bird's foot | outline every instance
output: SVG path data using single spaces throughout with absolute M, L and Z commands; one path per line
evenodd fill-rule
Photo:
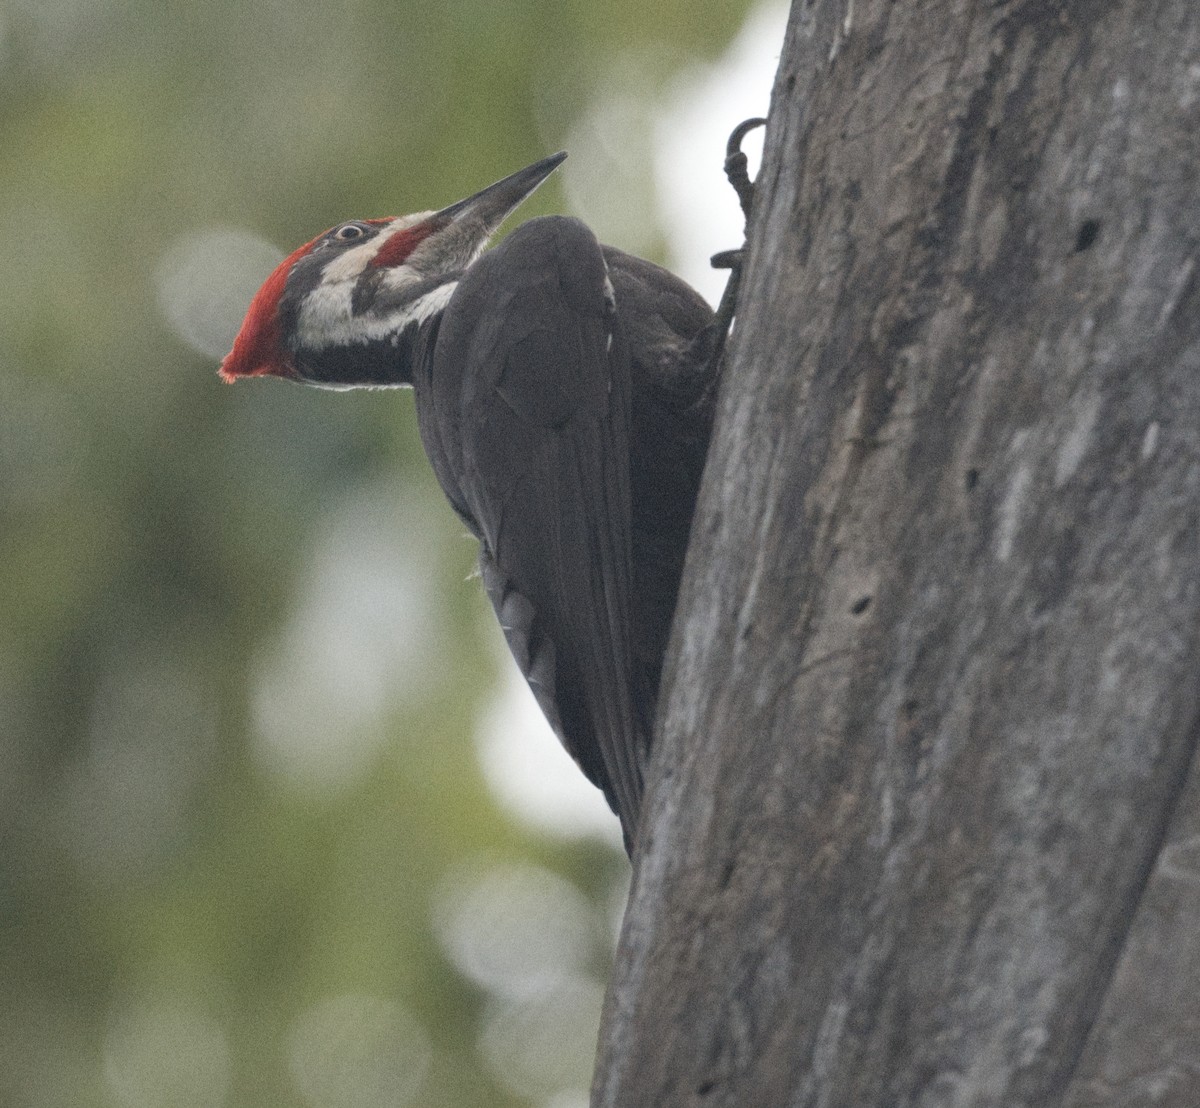
M 760 117 L 754 117 L 744 121 L 734 128 L 727 142 L 726 157 L 724 168 L 728 180 L 738 196 L 745 219 L 749 221 L 753 199 L 754 183 L 749 179 L 747 155 L 741 150 L 741 143 L 750 131 L 766 125 L 767 119 Z
M 744 121 L 734 128 L 727 142 L 724 167 L 727 178 L 737 194 L 747 224 L 751 214 L 754 195 L 754 184 L 749 177 L 747 156 L 740 148 L 746 135 L 751 131 L 766 124 L 766 118 L 755 117 Z M 711 264 L 714 268 L 730 270 L 730 276 L 717 311 L 717 321 L 722 337 L 726 334 L 732 322 L 745 252 L 745 246 L 737 249 L 722 251 L 712 256 Z M 718 345 L 723 347 L 724 341 L 723 337 Z
M 733 321 L 745 253 L 745 246 L 736 249 L 721 251 L 710 258 L 713 268 L 731 270 L 715 318 L 704 340 L 709 349 L 706 361 L 710 368 L 706 378 L 714 382 L 718 379 L 725 345 Z M 728 139 L 724 167 L 727 178 L 738 196 L 745 220 L 749 222 L 754 194 L 754 184 L 749 177 L 747 156 L 741 149 L 741 143 L 749 132 L 767 123 L 764 118 L 756 117 L 744 121 L 735 128 Z

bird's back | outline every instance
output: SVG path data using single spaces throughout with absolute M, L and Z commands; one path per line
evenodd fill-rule
M 632 415 L 631 458 L 634 613 L 633 644 L 636 687 L 640 710 L 653 726 L 663 658 L 674 613 L 691 524 L 710 435 L 715 398 L 716 372 L 709 360 L 708 330 L 715 319 L 710 305 L 684 281 L 655 264 L 608 246 L 603 249 L 632 356 Z
M 430 351 L 413 381 L 423 441 L 450 501 L 480 540 L 482 576 L 515 658 L 564 745 L 621 816 L 628 845 L 634 841 L 659 680 L 711 423 L 711 370 L 698 352 L 713 313 L 691 288 L 660 267 L 599 244 L 580 221 L 561 217 L 530 220 L 467 271 L 428 341 Z

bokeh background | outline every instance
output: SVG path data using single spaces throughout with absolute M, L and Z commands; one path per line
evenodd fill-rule
M 421 453 L 406 393 L 330 394 L 261 380 L 225 388 L 214 374 L 253 291 L 284 253 L 338 220 L 439 207 L 561 147 L 571 158 L 523 212 L 569 211 L 586 219 L 606 242 L 670 263 L 715 300 L 723 278 L 704 269 L 707 255 L 740 242 L 740 213 L 721 175 L 724 135 L 744 116 L 765 113 L 786 15 L 783 0 L 452 0 L 448 3 L 128 0 L 7 0 L 0 8 L 0 1105 L 10 1108 L 585 1106 L 602 994 L 629 877 L 614 819 L 557 748 L 511 667 L 472 569 L 475 550 L 445 504 Z

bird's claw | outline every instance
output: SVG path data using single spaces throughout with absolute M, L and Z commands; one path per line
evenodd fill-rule
M 741 143 L 750 131 L 766 125 L 767 119 L 760 117 L 754 117 L 741 122 L 731 133 L 727 143 L 724 169 L 728 180 L 738 196 L 745 219 L 749 220 L 752 206 L 754 186 L 749 177 L 747 156 L 741 149 Z
M 714 339 L 709 363 L 713 368 L 713 380 L 717 379 L 726 341 L 735 313 L 736 302 L 745 255 L 745 246 L 737 249 L 721 251 L 711 257 L 712 268 L 730 270 L 730 275 L 717 310 L 713 326 Z M 741 149 L 741 143 L 749 132 L 766 124 L 766 118 L 755 117 L 744 121 L 734 128 L 727 143 L 724 167 L 727 178 L 738 196 L 745 220 L 749 222 L 754 194 L 754 184 L 749 177 L 747 156 Z
M 767 120 L 761 117 L 754 117 L 744 121 L 734 128 L 727 142 L 724 168 L 727 178 L 738 196 L 745 220 L 748 224 L 752 208 L 754 193 L 754 182 L 749 178 L 747 156 L 741 149 L 741 143 L 749 132 L 766 124 Z M 736 291 L 736 279 L 744 259 L 744 248 L 722 251 L 712 256 L 710 263 L 714 269 L 732 269 L 731 283 Z

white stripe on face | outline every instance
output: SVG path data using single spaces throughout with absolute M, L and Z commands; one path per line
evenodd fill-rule
M 325 267 L 322 274 L 322 283 L 335 283 L 341 281 L 349 281 L 353 283 L 379 252 L 387 241 L 396 234 L 407 230 L 431 216 L 434 212 L 421 212 L 397 218 L 384 230 L 358 246 L 345 250 Z
M 383 232 L 337 255 L 323 269 L 320 282 L 302 301 L 297 327 L 297 338 L 301 347 L 316 350 L 358 342 L 369 342 L 384 338 L 413 319 L 423 319 L 444 307 L 454 286 L 441 286 L 412 304 L 406 305 L 385 317 L 354 316 L 352 308 L 354 291 L 359 279 L 386 243 L 394 236 L 426 220 L 433 212 L 420 212 L 395 219 Z M 424 279 L 406 264 L 388 268 L 384 276 L 390 290 L 399 291 Z
M 433 289 L 413 301 L 401 305 L 389 314 L 382 316 L 352 316 L 351 311 L 352 283 L 339 282 L 336 286 L 321 285 L 305 299 L 298 322 L 297 333 L 302 348 L 316 351 L 336 346 L 387 340 L 390 336 L 395 342 L 406 327 L 414 323 L 418 324 L 444 310 L 457 286 L 457 282 L 448 282 Z M 412 274 L 413 282 L 419 279 L 416 274 Z

